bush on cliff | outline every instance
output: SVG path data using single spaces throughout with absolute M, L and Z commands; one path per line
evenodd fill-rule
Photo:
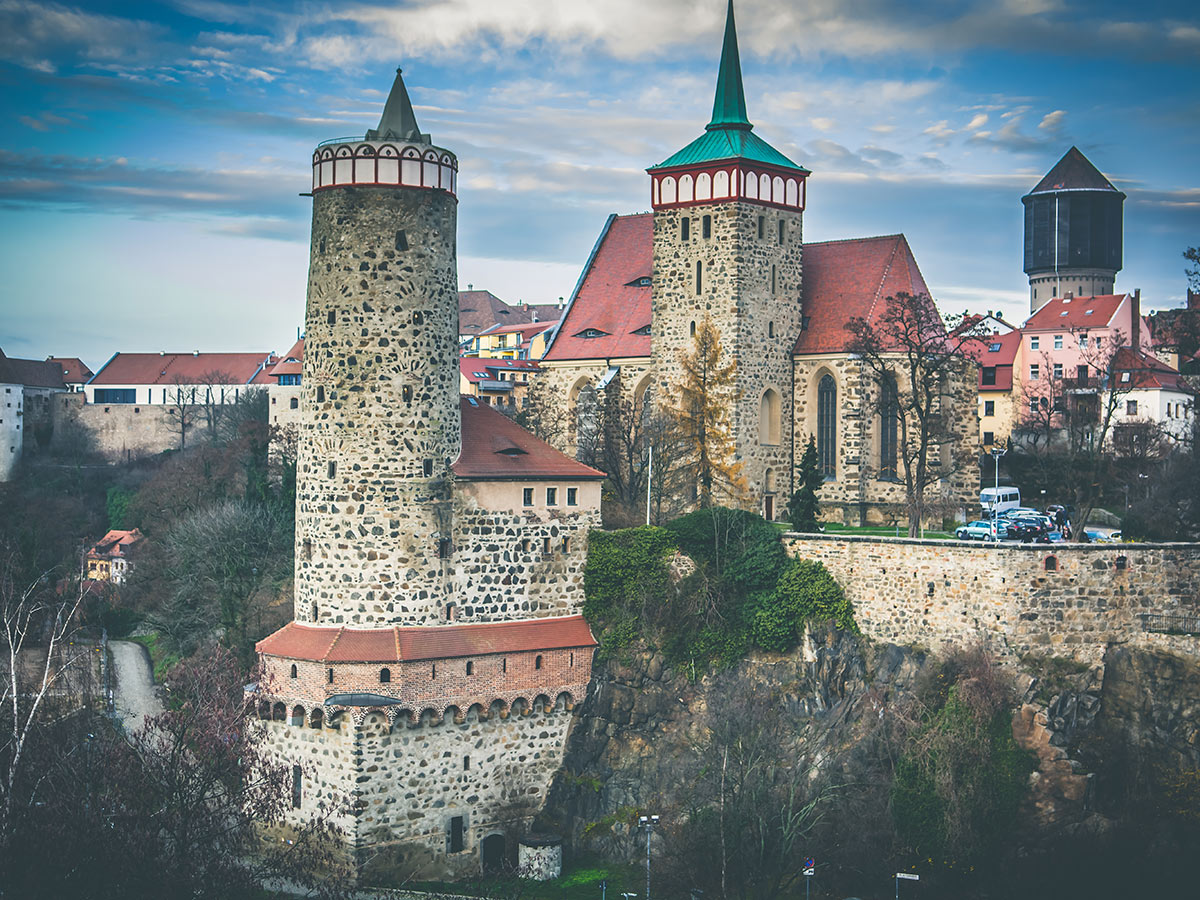
M 660 647 L 669 660 L 676 663 L 736 663 L 754 645 L 773 651 L 786 651 L 795 645 L 806 620 L 832 620 L 841 628 L 855 629 L 851 610 L 838 585 L 819 563 L 792 560 L 784 550 L 778 530 L 759 516 L 740 510 L 710 508 L 686 515 L 662 528 L 644 527 L 592 534 L 585 580 L 587 596 L 584 613 L 601 628 L 602 656 L 612 656 L 627 648 L 635 636 Z M 672 585 L 668 559 L 678 550 L 696 562 L 696 571 Z

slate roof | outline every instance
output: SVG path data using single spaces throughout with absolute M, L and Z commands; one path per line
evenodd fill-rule
M 1045 193 L 1063 190 L 1101 190 L 1122 193 L 1073 145 L 1031 191 L 1030 194 Z
M 531 317 L 528 307 L 511 306 L 487 290 L 458 291 L 459 313 L 458 334 L 476 334 L 497 324 L 505 325 L 530 323 Z
M 583 274 L 553 341 L 543 357 L 543 361 L 632 357 L 649 357 L 651 350 L 650 334 L 635 334 L 651 324 L 651 289 L 649 285 L 641 286 L 635 283 L 652 275 L 653 225 L 652 213 L 610 217 Z M 600 333 L 595 337 L 584 337 L 590 331 Z
M 172 384 L 177 378 L 188 384 L 199 384 L 207 374 L 220 372 L 232 377 L 231 384 L 271 384 L 269 370 L 279 361 L 272 352 L 255 353 L 117 353 L 88 383 L 93 386 L 115 385 Z
M 463 396 L 460 400 L 462 428 L 462 448 L 459 456 L 452 466 L 455 476 L 467 480 L 542 480 L 549 479 L 582 480 L 599 480 L 605 477 L 604 473 L 576 461 L 542 441 L 490 406 Z
M 1128 294 L 1115 295 L 1100 295 L 1088 297 L 1054 298 L 1037 310 L 1023 325 L 1024 331 L 1062 330 L 1074 328 L 1108 328 Z
M 82 384 L 87 382 L 94 374 L 90 368 L 78 358 L 68 358 L 50 357 L 46 360 L 57 365 L 63 370 L 62 380 L 68 384 Z
M 803 244 L 803 313 L 807 322 L 792 350 L 797 355 L 843 351 L 850 337 L 843 327 L 851 317 L 861 317 L 876 323 L 886 310 L 885 298 L 904 292 L 914 296 L 930 293 L 906 239 L 903 234 Z
M 256 644 L 257 652 L 277 657 L 328 662 L 397 662 L 596 646 L 596 642 L 582 615 L 507 622 L 419 627 L 357 628 L 309 625 L 292 622 Z
M 55 362 L 48 360 L 31 360 L 7 357 L 0 349 L 0 383 L 11 384 L 18 384 L 31 387 L 55 388 L 65 390 L 67 386 L 65 382 L 63 368 Z

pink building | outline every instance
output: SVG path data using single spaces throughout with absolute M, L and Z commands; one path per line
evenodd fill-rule
M 1143 347 L 1145 330 L 1140 312 L 1140 291 L 1129 294 L 1103 295 L 1091 297 L 1064 297 L 1051 299 L 1027 320 L 1022 330 L 1019 379 L 1027 391 L 1038 382 L 1047 379 L 1064 380 L 1066 389 L 1080 389 L 1097 386 L 1105 361 L 1111 359 L 1116 348 L 1132 346 Z

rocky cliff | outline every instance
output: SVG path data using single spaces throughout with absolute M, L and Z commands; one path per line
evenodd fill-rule
M 660 896 L 686 895 L 688 830 L 698 834 L 699 787 L 722 764 L 713 731 L 744 726 L 747 734 L 767 720 L 786 724 L 770 738 L 778 744 L 778 765 L 791 766 L 804 777 L 791 782 L 821 799 L 819 820 L 793 845 L 796 853 L 817 858 L 823 896 L 890 896 L 889 875 L 901 867 L 923 872 L 922 896 L 1002 896 L 1018 889 L 1028 896 L 1138 896 L 1153 883 L 1172 888 L 1200 833 L 1200 664 L 1165 652 L 1114 645 L 1091 667 L 1041 658 L 1006 671 L 1014 690 L 1012 735 L 1033 761 L 1018 821 L 986 872 L 945 871 L 907 851 L 892 826 L 890 791 L 894 776 L 897 721 L 915 710 L 914 699 L 939 677 L 938 659 L 916 649 L 874 643 L 831 630 L 816 630 L 789 654 L 756 654 L 727 670 L 706 673 L 668 664 L 660 653 L 645 649 L 600 663 L 568 743 L 564 767 L 551 790 L 540 826 L 563 833 L 571 851 L 627 860 L 639 859 L 645 848 L 635 830 L 638 813 L 658 813 L 664 819 L 653 845 L 661 864 Z M 784 886 L 780 895 L 804 891 L 800 882 Z

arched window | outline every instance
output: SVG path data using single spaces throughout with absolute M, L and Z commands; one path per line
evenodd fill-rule
M 780 441 L 781 402 L 779 393 L 773 389 L 768 388 L 763 394 L 760 403 L 759 436 L 759 443 L 766 445 L 778 445 Z
M 290 668 L 290 676 L 293 680 L 298 677 L 298 670 L 296 664 L 292 664 Z
M 691 320 L 690 325 L 690 337 L 695 337 L 696 331 L 696 322 Z
M 818 388 L 817 421 L 817 447 L 820 470 L 827 481 L 836 479 L 836 453 L 837 386 L 831 374 L 825 374 L 820 380 Z
M 379 675 L 379 679 L 380 683 L 390 683 L 391 677 L 390 669 L 386 668 L 381 668 Z
M 470 676 L 474 674 L 473 663 L 472 661 L 466 661 L 466 675 Z
M 543 656 L 539 654 L 535 658 L 535 669 L 541 669 L 543 665 Z
M 702 293 L 702 265 L 701 261 L 696 261 L 695 278 L 695 293 L 698 295 Z
M 897 461 L 898 428 L 899 412 L 898 390 L 894 378 L 885 377 L 880 386 L 881 393 L 879 406 L 880 412 L 879 478 L 895 480 L 898 476 Z

